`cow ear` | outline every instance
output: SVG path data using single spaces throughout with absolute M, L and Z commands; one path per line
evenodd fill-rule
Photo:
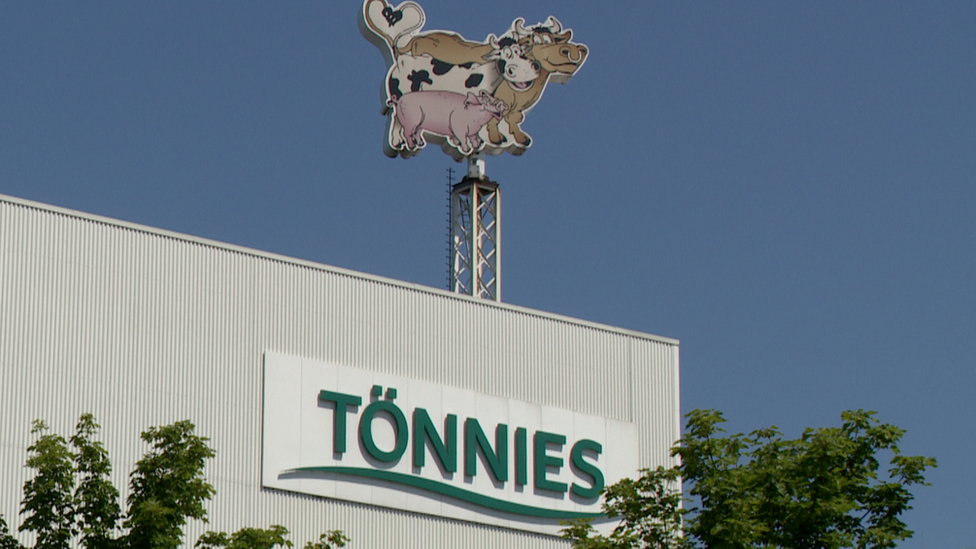
M 472 105 L 477 105 L 481 104 L 478 97 L 472 92 L 470 90 L 467 94 L 465 102 L 465 106 Z
M 497 61 L 500 57 L 500 51 L 501 49 L 498 43 L 498 40 L 492 32 L 488 36 L 484 42 L 492 47 L 492 51 L 482 56 L 483 59 L 487 61 Z
M 562 43 L 570 41 L 572 37 L 572 30 L 567 30 L 565 33 L 553 35 L 556 40 L 556 43 Z

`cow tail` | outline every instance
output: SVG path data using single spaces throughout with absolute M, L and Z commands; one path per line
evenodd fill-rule
M 389 4 L 384 0 L 367 0 L 363 5 L 363 12 L 360 20 L 368 27 L 371 32 L 382 39 L 390 48 L 394 52 L 396 52 L 395 43 L 395 37 L 390 35 L 372 21 L 369 16 L 369 8 L 371 4 L 378 3 L 384 7 L 389 7 Z

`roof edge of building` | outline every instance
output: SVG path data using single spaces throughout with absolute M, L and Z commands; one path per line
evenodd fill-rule
M 478 305 L 492 307 L 587 327 L 595 329 L 672 345 L 679 345 L 679 340 L 558 314 L 501 302 L 492 301 L 456 293 L 451 291 L 315 262 L 232 244 L 112 218 L 7 195 L 0 193 L 0 202 L 65 216 L 199 245 L 341 275 L 452 299 L 470 302 Z

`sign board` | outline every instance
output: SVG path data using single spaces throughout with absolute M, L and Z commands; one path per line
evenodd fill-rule
M 599 492 L 605 486 L 636 473 L 638 468 L 637 431 L 634 424 L 437 384 L 275 353 L 266 352 L 264 376 L 263 483 L 265 487 L 541 533 L 558 534 L 564 520 L 587 517 L 605 525 Z
M 360 32 L 381 50 L 389 68 L 381 90 L 382 113 L 388 115 L 388 128 L 384 148 L 387 155 L 408 157 L 422 150 L 428 141 L 437 143 L 457 160 L 482 152 L 498 154 L 506 150 L 521 155 L 531 144 L 531 137 L 520 128 L 527 112 L 541 99 L 549 81 L 564 83 L 576 73 L 587 59 L 587 46 L 572 41 L 573 32 L 551 16 L 544 22 L 527 26 L 523 18 L 515 19 L 510 28 L 498 36 L 489 33 L 483 41 L 471 41 L 452 31 L 422 30 L 427 16 L 417 3 L 409 1 L 394 6 L 383 0 L 365 0 L 360 17 Z

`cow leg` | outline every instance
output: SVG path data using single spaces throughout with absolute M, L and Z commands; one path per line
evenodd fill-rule
M 487 124 L 489 140 L 492 144 L 498 145 L 505 142 L 505 138 L 501 133 L 498 126 L 498 120 L 492 118 Z
M 531 142 L 529 136 L 522 131 L 519 126 L 524 119 L 524 114 L 520 111 L 513 111 L 508 113 L 505 117 L 509 127 L 509 130 L 517 144 L 524 147 L 528 147 Z

